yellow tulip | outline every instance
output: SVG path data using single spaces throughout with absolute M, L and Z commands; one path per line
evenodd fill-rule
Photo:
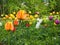
M 59 12 L 56 12 L 56 14 L 59 14 Z
M 16 12 L 13 12 L 13 14 L 16 14 Z
M 12 14 L 10 14 L 11 19 L 12 18 L 14 18 L 16 17 Z
M 54 14 L 55 14 L 55 11 L 51 12 Z
M 36 13 L 34 17 L 36 17 L 37 19 L 38 15 Z
M 52 13 L 49 14 L 52 15 Z
M 34 18 L 31 14 L 30 17 L 30 18 Z

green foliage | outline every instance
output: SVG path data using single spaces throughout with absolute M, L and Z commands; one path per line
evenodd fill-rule
M 53 25 L 52 21 L 49 21 L 49 23 L 50 23 L 48 27 L 44 27 L 42 24 L 39 29 L 36 29 L 35 26 L 27 27 L 26 28 L 24 24 L 23 26 L 25 27 L 21 27 L 22 24 L 17 27 L 16 26 L 17 30 L 14 32 L 10 31 L 6 31 L 3 26 L 1 27 L 0 28 L 0 43 L 2 43 L 4 45 L 60 45 L 60 39 L 59 41 L 60 37 L 60 28 L 57 26 Z M 33 25 L 35 25 L 34 23 Z M 53 26 L 53 27 L 52 28 L 52 26 Z
M 51 1 L 53 0 L 48 1 L 50 2 L 45 2 L 42 0 L 37 0 L 39 1 L 35 0 L 3 0 L 3 5 L 2 3 L 3 7 L 3 11 L 2 9 L 3 13 L 12 13 L 14 11 L 18 11 L 19 9 L 23 9 L 28 11 L 32 11 L 32 13 L 34 13 L 38 11 L 42 14 L 43 12 L 43 14 L 48 13 L 48 11 L 52 10 L 53 9 L 54 9 L 56 3 L 55 0 Z
M 55 9 L 56 11 L 60 11 L 60 0 L 56 0 L 56 5 Z

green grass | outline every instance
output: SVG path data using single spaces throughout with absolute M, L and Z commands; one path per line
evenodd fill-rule
M 45 27 L 42 25 L 41 26 L 39 29 L 36 29 L 34 25 L 34 23 L 32 26 L 28 27 L 21 27 L 20 25 L 18 26 L 16 31 L 15 32 L 9 31 L 7 31 L 3 28 L 5 27 L 0 27 L 0 43 L 2 43 L 4 45 L 60 45 L 60 30 L 59 26 L 56 26 L 49 24 L 51 26 Z

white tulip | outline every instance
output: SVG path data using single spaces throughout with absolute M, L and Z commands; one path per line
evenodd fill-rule
M 38 29 L 41 24 L 43 20 L 44 19 L 41 19 L 37 18 L 37 22 L 38 21 L 36 25 L 36 29 L 37 27 Z

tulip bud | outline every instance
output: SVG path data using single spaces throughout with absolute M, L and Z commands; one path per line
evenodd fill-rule
M 49 16 L 49 20 L 52 20 L 53 18 L 53 16 Z

